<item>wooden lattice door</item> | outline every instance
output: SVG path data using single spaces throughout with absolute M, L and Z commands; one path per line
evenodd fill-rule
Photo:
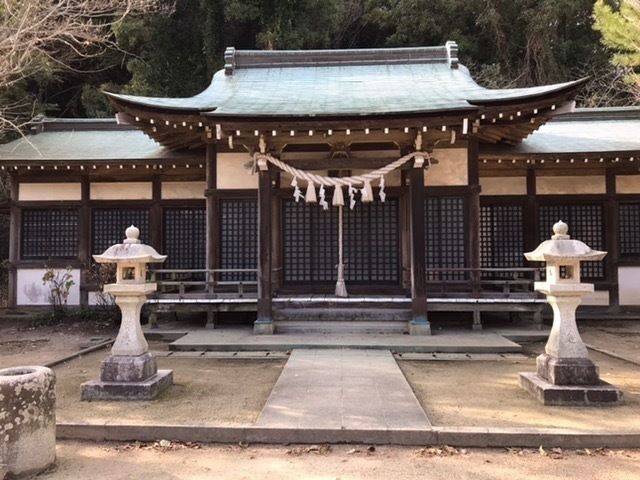
M 387 197 L 385 204 L 378 201 L 364 204 L 358 202 L 353 210 L 344 208 L 344 242 L 345 280 L 352 284 L 399 285 L 400 276 L 399 200 Z M 308 204 L 287 199 L 283 203 L 282 211 L 284 283 L 289 285 L 302 284 L 332 283 L 336 281 L 338 257 L 337 209 L 332 207 L 326 211 L 316 204 Z

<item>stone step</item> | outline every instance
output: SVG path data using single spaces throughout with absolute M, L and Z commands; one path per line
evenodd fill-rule
M 377 308 L 362 308 L 358 309 L 350 308 L 283 308 L 281 309 L 274 309 L 274 320 L 295 321 L 306 322 L 304 321 L 319 322 L 327 321 L 338 322 L 408 322 L 411 318 L 411 311 L 407 309 Z
M 335 334 L 400 334 L 408 331 L 408 323 L 405 321 L 335 321 L 328 320 L 318 321 L 302 320 L 304 321 L 290 320 L 278 320 L 274 321 L 276 333 L 298 333 L 313 334 L 317 333 L 328 334 L 334 333 Z

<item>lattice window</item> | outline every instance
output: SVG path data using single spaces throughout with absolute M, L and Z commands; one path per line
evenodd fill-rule
M 619 233 L 620 255 L 640 255 L 640 202 L 634 202 L 632 203 L 621 203 L 619 206 Z
M 345 207 L 343 224 L 344 244 L 345 279 L 352 283 L 367 283 L 394 284 L 399 282 L 399 266 L 398 199 L 388 198 L 384 204 L 377 201 L 369 204 L 357 204 L 353 211 Z M 336 267 L 338 260 L 338 238 L 337 209 L 331 208 L 326 212 L 318 205 L 309 205 L 303 202 L 296 203 L 292 200 L 284 200 L 283 205 L 283 220 L 284 282 L 289 283 L 330 283 L 335 281 L 337 273 Z
M 221 199 L 220 204 L 220 269 L 257 269 L 258 232 L 257 225 L 257 201 L 253 199 Z M 221 281 L 256 281 L 256 273 L 246 272 L 244 273 L 228 273 L 220 276 Z
M 552 227 L 558 220 L 562 220 L 569 225 L 569 234 L 574 238 L 582 241 L 595 250 L 604 250 L 603 208 L 601 204 L 581 204 L 579 205 L 544 205 L 539 207 L 539 242 L 549 239 L 552 234 Z M 604 277 L 604 262 L 582 262 L 581 276 L 590 279 L 600 279 Z
M 173 269 L 206 269 L 206 213 L 204 208 L 194 207 L 180 207 L 178 208 L 165 208 L 164 213 L 164 253 L 168 256 L 162 268 Z
M 78 255 L 78 231 L 79 217 L 77 209 L 27 209 L 22 211 L 21 254 L 23 259 L 72 258 Z
M 378 200 L 365 204 L 358 202 L 353 210 L 344 208 L 344 240 L 345 280 L 353 282 L 367 282 L 389 284 L 399 283 L 399 257 L 400 253 L 398 228 L 399 220 L 399 202 L 397 198 L 387 198 L 384 204 Z
M 483 205 L 480 212 L 480 263 L 482 268 L 517 268 L 524 266 L 524 253 L 523 210 L 521 205 Z M 491 274 L 484 277 L 512 276 Z
M 125 230 L 132 225 L 136 226 L 140 231 L 140 241 L 147 243 L 149 240 L 149 213 L 147 208 L 92 208 L 92 250 L 93 254 L 102 254 L 110 245 L 121 243 L 125 237 Z
M 429 197 L 425 199 L 425 246 L 426 268 L 465 268 L 465 201 L 463 197 L 451 196 Z M 442 272 L 428 272 L 428 279 L 458 279 L 463 277 L 464 273 Z

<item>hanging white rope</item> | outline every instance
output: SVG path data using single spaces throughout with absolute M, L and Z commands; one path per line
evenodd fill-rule
M 351 210 L 355 205 L 355 186 L 363 186 L 360 190 L 363 202 L 373 202 L 373 195 L 371 185 L 371 181 L 378 181 L 380 186 L 380 198 L 383 203 L 386 199 L 384 176 L 400 167 L 412 159 L 416 159 L 416 163 L 422 163 L 426 162 L 429 167 L 431 163 L 431 156 L 429 152 L 416 151 L 403 156 L 383 167 L 364 174 L 345 177 L 333 177 L 320 175 L 296 168 L 269 154 L 257 152 L 254 155 L 254 163 L 257 164 L 269 162 L 285 172 L 289 173 L 293 178 L 291 185 L 294 189 L 294 197 L 296 201 L 304 197 L 307 202 L 312 203 L 318 202 L 314 186 L 319 185 L 320 204 L 324 209 L 328 209 L 328 203 L 325 198 L 325 187 L 333 187 L 337 189 L 347 185 Z M 298 185 L 297 179 L 301 179 L 307 182 L 307 194 L 303 196 Z M 339 207 L 341 194 L 334 194 L 333 204 Z

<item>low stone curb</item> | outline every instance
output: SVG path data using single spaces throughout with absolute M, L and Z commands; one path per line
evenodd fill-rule
M 58 359 L 49 362 L 44 364 L 45 367 L 50 368 L 67 362 L 83 355 L 87 354 L 103 349 L 112 345 L 115 341 L 115 339 L 109 339 L 104 341 L 83 349 L 78 351 L 74 353 Z
M 409 446 L 444 445 L 459 447 L 515 447 L 536 448 L 540 447 L 583 448 L 640 448 L 640 431 L 587 431 L 560 429 L 471 427 L 435 427 L 419 430 L 358 430 L 275 428 L 248 426 L 230 426 L 148 425 L 130 425 L 57 423 L 57 439 L 62 440 L 116 441 L 155 441 L 163 439 L 174 441 L 212 443 L 287 444 L 308 444 L 329 443 L 388 444 Z
M 623 356 L 611 351 L 594 346 L 590 344 L 584 344 L 589 349 L 598 352 L 616 359 L 636 365 L 640 366 L 640 362 L 630 358 Z

